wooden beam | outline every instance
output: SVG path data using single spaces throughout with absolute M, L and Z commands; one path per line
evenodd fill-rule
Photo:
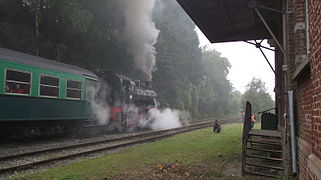
M 254 10 L 261 20 L 262 22 L 263 23 L 270 34 L 275 42 L 278 46 L 278 47 L 281 51 L 283 54 L 284 56 L 286 53 L 282 47 L 276 36 L 275 36 L 273 32 L 265 20 L 262 15 L 257 8 L 254 8 Z
M 251 22 L 252 27 L 255 27 L 255 23 L 254 14 L 252 9 L 249 10 L 250 14 Z
M 223 0 L 218 0 L 220 6 L 224 14 L 226 20 L 230 30 L 231 31 L 235 30 L 234 29 L 233 25 L 231 21 L 231 19 L 228 14 L 227 10 L 224 5 L 222 1 Z

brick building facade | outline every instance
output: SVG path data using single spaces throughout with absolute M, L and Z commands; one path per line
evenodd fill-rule
M 301 179 L 306 180 L 321 179 L 321 0 L 209 0 L 177 0 L 177 1 L 212 43 L 224 42 L 258 40 L 263 39 L 271 39 L 271 43 L 275 49 L 275 85 L 276 115 L 279 122 L 278 131 L 282 133 L 283 153 L 283 165 L 285 175 L 295 175 Z M 295 138 L 291 138 L 290 133 L 290 126 L 294 127 L 289 122 L 289 114 L 292 118 L 292 107 L 294 107 Z M 295 153 L 297 169 L 292 164 L 291 152 Z M 294 102 L 292 106 L 290 99 L 288 91 L 294 91 Z M 293 150 L 291 146 L 291 139 L 297 144 Z
M 287 48 L 288 55 L 287 64 L 289 68 L 287 73 L 288 77 L 288 88 L 295 91 L 296 122 L 297 128 L 298 152 L 298 173 L 299 179 L 304 179 L 308 180 L 313 179 L 321 179 L 321 0 L 287 0 L 287 27 L 286 31 L 287 37 Z

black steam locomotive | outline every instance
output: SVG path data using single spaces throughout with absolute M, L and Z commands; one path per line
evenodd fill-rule
M 100 78 L 106 82 L 108 86 L 109 92 L 106 97 L 109 106 L 110 114 L 110 123 L 115 124 L 119 127 L 120 124 L 121 129 L 134 128 L 139 126 L 139 120 L 146 118 L 148 111 L 152 108 L 157 108 L 157 103 L 156 99 L 157 95 L 155 91 L 153 91 L 149 82 L 142 82 L 138 80 L 135 81 L 124 75 L 111 72 L 100 72 L 99 74 Z

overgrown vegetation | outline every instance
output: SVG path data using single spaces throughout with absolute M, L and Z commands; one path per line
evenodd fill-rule
M 242 124 L 231 124 L 224 125 L 220 134 L 214 134 L 211 129 L 201 130 L 176 136 L 163 140 L 152 143 L 140 145 L 104 156 L 99 158 L 78 162 L 37 173 L 24 176 L 19 176 L 13 179 L 26 179 L 30 180 L 35 179 L 56 179 L 60 180 L 65 179 L 75 179 L 79 180 L 86 179 L 187 179 L 241 179 L 240 174 L 241 140 L 242 128 Z

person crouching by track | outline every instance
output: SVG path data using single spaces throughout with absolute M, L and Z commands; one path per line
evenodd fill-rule
M 213 132 L 220 133 L 221 131 L 221 126 L 219 122 L 217 121 L 219 120 L 215 120 L 215 123 L 213 127 Z

